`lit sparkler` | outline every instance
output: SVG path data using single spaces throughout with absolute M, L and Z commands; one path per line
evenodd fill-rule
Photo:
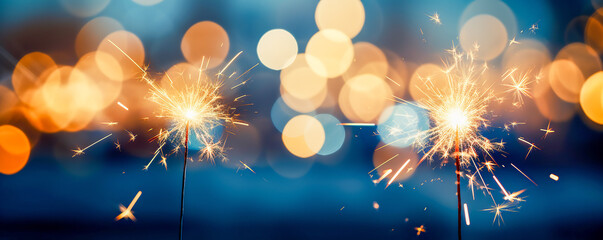
M 141 67 L 134 61 L 121 48 L 111 41 L 109 41 L 136 65 L 142 72 L 142 80 L 149 85 L 149 100 L 158 106 L 156 117 L 169 120 L 171 124 L 170 128 L 161 129 L 156 137 L 159 146 L 150 162 L 145 166 L 145 170 L 160 153 L 162 148 L 168 140 L 176 144 L 177 148 L 184 146 L 184 159 L 181 198 L 180 227 L 179 235 L 182 240 L 183 211 L 187 164 L 188 160 L 189 138 L 195 138 L 205 146 L 201 150 L 201 157 L 212 161 L 219 156 L 224 162 L 224 143 L 213 135 L 214 128 L 227 124 L 248 125 L 236 119 L 238 115 L 234 113 L 234 108 L 225 104 L 222 94 L 225 77 L 233 76 L 223 74 L 226 70 L 242 52 L 235 55 L 213 78 L 206 73 L 210 61 L 203 58 L 197 72 L 191 73 L 184 73 L 177 76 L 165 75 L 171 84 L 160 85 L 150 78 L 145 68 Z M 232 87 L 233 88 L 244 85 L 248 80 Z M 239 79 L 253 68 L 253 67 L 235 79 Z M 162 164 L 167 168 L 165 160 L 162 155 Z M 128 132 L 132 140 L 136 138 L 132 133 Z M 175 80 L 183 84 L 174 84 Z

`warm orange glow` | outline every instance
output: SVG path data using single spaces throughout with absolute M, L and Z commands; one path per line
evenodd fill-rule
M 214 22 L 210 21 L 203 21 L 195 24 L 188 29 L 182 39 L 181 46 L 181 50 L 186 60 L 193 65 L 198 66 L 203 62 L 207 64 L 207 68 L 212 68 L 221 64 L 225 59 L 228 53 L 230 45 L 228 34 L 221 26 Z
M 25 166 L 28 160 L 31 148 L 29 140 L 23 131 L 11 125 L 2 125 L 0 128 L 0 173 L 10 175 L 17 173 Z

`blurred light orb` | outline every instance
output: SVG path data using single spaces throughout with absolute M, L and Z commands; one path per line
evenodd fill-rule
M 297 42 L 293 35 L 284 29 L 274 29 L 265 33 L 260 39 L 257 46 L 257 51 L 258 57 L 262 63 L 262 64 L 271 69 L 276 70 L 280 70 L 285 68 L 292 64 L 296 58 L 298 51 L 298 47 Z
M 76 64 L 74 68 L 85 74 L 90 80 L 91 87 L 95 87 L 99 89 L 101 96 L 100 103 L 102 109 L 113 103 L 121 93 L 123 75 L 121 72 L 121 67 L 117 61 L 110 55 L 106 53 L 97 51 L 85 54 Z M 115 70 L 111 72 L 112 76 L 107 76 L 101 72 L 101 68 L 107 69 L 112 68 Z
M 603 9 L 597 9 L 594 14 L 593 14 L 588 18 L 584 32 L 584 38 L 587 44 L 590 46 L 600 54 L 603 53 Z
M 354 49 L 350 38 L 341 31 L 333 29 L 326 29 L 318 32 L 311 37 L 306 47 L 306 59 L 311 69 L 319 75 L 324 77 L 333 78 L 341 75 L 348 69 L 352 62 L 354 57 Z
M 361 30 L 364 24 L 365 18 L 365 10 L 361 0 L 321 0 L 316 7 L 315 16 L 315 20 L 319 30 L 331 29 L 335 29 L 340 31 L 347 35 L 350 39 L 355 37 Z
M 315 95 L 311 96 L 308 98 L 299 98 L 294 96 L 285 90 L 281 84 L 281 96 L 284 102 L 292 109 L 298 112 L 303 113 L 308 113 L 314 111 L 320 107 L 326 99 L 328 92 L 326 87 L 321 88 L 319 92 Z
M 585 78 L 587 78 L 593 74 L 597 72 L 602 70 L 602 63 L 600 58 L 597 52 L 591 47 L 583 43 L 576 42 L 567 45 L 564 47 L 557 53 L 556 60 L 562 59 L 566 59 L 572 61 L 580 70 Z
M 141 40 L 133 33 L 126 31 L 120 30 L 107 35 L 101 42 L 98 47 L 97 51 L 107 53 L 116 60 L 121 68 L 121 72 L 115 72 L 116 70 L 113 64 L 107 64 L 106 55 L 100 54 L 95 55 L 96 57 L 97 63 L 101 63 L 98 66 L 103 74 L 113 79 L 122 75 L 121 80 L 127 80 L 142 74 L 142 72 L 138 66 L 144 66 L 145 51 Z M 135 65 L 132 60 L 136 63 Z
M 524 39 L 518 44 L 514 44 L 508 47 L 503 55 L 503 65 L 505 69 L 517 68 L 520 73 L 532 73 L 536 74 L 545 66 L 551 62 L 551 55 L 547 47 L 539 41 L 534 39 Z
M 320 151 L 325 141 L 325 131 L 320 121 L 313 117 L 308 115 L 300 115 L 291 119 L 286 125 L 282 133 L 282 140 L 287 149 L 294 155 L 301 158 L 307 158 L 315 155 Z
M 383 109 L 393 104 L 390 98 L 392 96 L 392 92 L 388 84 L 382 79 L 376 76 L 368 74 L 364 74 L 355 77 L 345 82 L 345 85 L 343 86 L 339 95 L 339 105 L 341 110 L 348 119 L 355 122 L 376 122 Z
M 58 67 L 52 58 L 46 54 L 41 52 L 33 52 L 27 54 L 20 59 L 14 68 L 11 80 L 12 80 L 12 85 L 16 93 L 20 100 L 29 105 L 32 105 L 32 102 L 38 88 L 42 86 L 47 76 Z
M 374 151 L 373 156 L 373 167 L 381 166 L 375 172 L 379 175 L 372 179 L 377 179 L 385 174 L 389 168 L 392 172 L 380 183 L 384 184 L 389 181 L 402 166 L 410 159 L 410 160 L 406 167 L 399 173 L 394 182 L 400 182 L 405 180 L 411 177 L 415 171 L 418 161 L 418 156 L 415 149 L 409 147 L 405 148 L 389 147 L 382 147 L 386 144 L 382 143 L 377 144 L 377 148 L 381 148 L 377 151 Z M 395 155 L 399 155 L 398 156 L 392 159 Z
M 436 97 L 434 93 L 425 87 L 428 82 L 436 89 L 446 89 L 449 87 L 447 77 L 443 70 L 440 66 L 430 63 L 425 63 L 427 64 L 420 65 L 414 72 L 411 77 L 409 85 L 409 91 L 412 98 L 416 101 L 420 101 L 429 98 Z
M 575 104 L 566 102 L 556 95 L 551 86 L 550 81 L 550 69 L 552 64 L 549 64 L 542 69 L 541 79 L 534 84 L 535 85 L 532 90 L 532 95 L 535 103 L 538 109 L 543 116 L 550 120 L 554 122 L 563 122 L 567 121 L 573 117 L 575 113 Z
M 595 123 L 603 125 L 603 72 L 600 71 L 594 74 L 586 80 L 582 87 L 580 94 L 580 104 L 586 116 Z
M 345 130 L 340 121 L 332 115 L 328 114 L 321 114 L 314 116 L 321 124 L 323 126 L 325 134 L 325 140 L 324 144 L 318 153 L 320 155 L 326 156 L 334 153 L 338 151 L 342 146 L 345 140 Z
M 283 132 L 283 130 L 288 121 L 299 114 L 300 113 L 296 111 L 287 106 L 282 97 L 279 97 L 272 106 L 270 116 L 271 116 L 271 120 L 274 126 L 279 132 Z
M 2 121 L 5 119 L 1 118 L 3 114 L 13 110 L 17 105 L 19 102 L 19 100 L 16 94 L 10 89 L 2 85 L 0 85 L 0 121 Z
M 134 2 L 142 6 L 152 6 L 162 2 L 164 0 L 131 0 Z
M 550 85 L 553 90 L 558 97 L 567 102 L 573 103 L 577 103 L 579 100 L 579 96 L 582 86 L 584 82 L 584 77 L 579 69 L 573 61 L 562 59 L 553 61 L 551 64 L 549 70 L 549 77 Z
M 396 104 L 398 105 L 391 106 L 384 110 L 380 117 L 377 127 L 382 142 L 393 147 L 403 148 L 412 145 L 423 132 L 428 130 L 429 122 L 426 115 L 419 112 L 417 107 L 414 107 L 409 104 Z
M 509 6 L 504 2 L 500 0 L 474 0 L 464 9 L 459 21 L 459 30 L 465 25 L 467 21 L 476 16 L 485 14 L 490 15 L 501 21 L 506 30 L 507 34 L 507 38 L 511 38 L 518 35 L 517 25 L 517 21 L 515 15 Z
M 0 173 L 7 175 L 11 175 L 20 171 L 26 164 L 29 158 L 31 147 L 29 140 L 23 131 L 11 125 L 2 125 L 0 128 Z
M 371 74 L 377 76 L 381 78 L 385 78 L 389 67 L 387 59 L 383 51 L 374 45 L 370 43 L 366 42 L 359 42 L 354 44 L 354 59 L 351 65 L 343 75 L 344 80 L 348 80 L 358 75 L 367 74 Z
M 181 50 L 186 60 L 190 63 L 196 66 L 200 65 L 203 61 L 204 65 L 209 63 L 208 68 L 213 68 L 221 64 L 227 56 L 230 44 L 228 34 L 221 26 L 214 22 L 210 21 L 201 21 L 190 27 L 183 36 L 181 44 Z
M 90 17 L 96 15 L 106 8 L 110 1 L 111 0 L 61 0 L 61 3 L 66 10 L 73 15 L 82 18 Z
M 478 15 L 468 20 L 463 26 L 460 31 L 459 38 L 461 46 L 466 52 L 474 51 L 476 59 L 488 61 L 495 58 L 503 52 L 509 41 L 506 28 L 500 20 L 490 15 L 481 14 L 483 15 Z
M 292 95 L 293 97 L 301 99 L 309 99 L 323 91 L 327 84 L 327 78 L 317 74 L 312 70 L 308 64 L 304 54 L 299 54 L 291 65 L 281 71 L 280 77 L 282 86 L 286 92 Z
M 94 51 L 96 51 L 99 45 L 106 36 L 112 33 L 117 31 L 124 30 L 124 26 L 115 19 L 103 16 L 95 18 L 86 23 L 80 30 L 76 36 L 75 43 L 75 50 L 78 57 L 81 57 L 87 53 Z

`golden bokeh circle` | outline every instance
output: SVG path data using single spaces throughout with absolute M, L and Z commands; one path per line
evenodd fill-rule
M 100 43 L 97 50 L 108 54 L 117 61 L 119 66 L 121 66 L 121 75 L 123 75 L 122 80 L 127 80 L 137 76 L 142 76 L 142 70 L 138 67 L 144 65 L 145 51 L 141 40 L 134 34 L 130 32 L 120 30 L 107 35 Z M 101 64 L 97 64 L 103 74 L 110 77 L 116 75 L 116 70 L 113 65 Z M 97 63 L 105 63 L 107 62 L 103 54 L 97 54 Z
M 327 78 L 317 74 L 311 69 L 306 60 L 305 54 L 298 54 L 293 63 L 289 66 L 281 71 L 280 77 L 282 86 L 286 92 L 296 98 L 303 99 L 309 99 L 318 94 L 326 88 Z
M 298 47 L 296 39 L 287 31 L 283 29 L 274 29 L 265 33 L 260 39 L 257 46 L 257 51 L 258 57 L 262 63 L 262 64 L 271 69 L 276 70 L 280 70 L 285 68 L 292 64 L 296 58 L 298 51 Z
M 584 77 L 579 69 L 573 61 L 563 59 L 552 61 L 549 70 L 549 77 L 550 85 L 553 90 L 558 97 L 567 102 L 576 103 L 579 101 L 579 95 L 582 85 L 584 82 Z
M 463 26 L 460 31 L 459 38 L 460 44 L 463 49 L 468 52 L 470 51 L 474 52 L 477 59 L 484 60 L 490 60 L 495 58 L 503 52 L 508 42 L 507 30 L 500 20 L 490 15 L 482 14 L 469 19 Z
M 315 16 L 315 20 L 317 25 L 320 30 L 331 29 L 336 29 L 346 34 L 350 38 L 354 38 L 361 30 L 364 24 L 365 18 L 365 12 L 363 4 L 360 0 L 321 0 L 316 7 Z
M 449 87 L 447 77 L 443 70 L 440 66 L 431 63 L 427 63 L 418 67 L 414 72 L 411 77 L 409 85 L 409 91 L 411 96 L 415 101 L 419 101 L 423 100 L 427 98 L 431 98 L 436 97 L 434 92 L 428 88 L 445 89 Z M 425 87 L 429 84 L 429 88 Z
M 306 47 L 306 60 L 311 69 L 321 76 L 332 78 L 339 76 L 347 70 L 351 64 L 354 57 L 354 48 L 349 37 L 340 31 L 333 29 L 326 29 L 318 32 L 311 37 Z
M 190 63 L 196 66 L 202 64 L 207 65 L 209 69 L 218 66 L 224 61 L 229 51 L 230 43 L 227 32 L 217 23 L 210 21 L 202 21 L 195 24 L 188 29 L 184 35 L 181 42 L 181 50 L 185 59 Z
M 282 137 L 283 142 L 287 149 L 294 155 L 301 158 L 308 158 L 318 153 L 324 144 L 325 138 L 325 132 L 321 122 L 309 115 L 298 115 L 290 120 L 285 126 L 283 130 Z
M 31 149 L 30 143 L 25 133 L 18 128 L 11 125 L 2 125 L 0 128 L 0 173 L 10 175 L 17 173 L 25 166 L 28 160 Z
M 591 120 L 596 123 L 603 125 L 603 72 L 601 71 L 596 73 L 589 77 L 583 85 L 580 94 L 580 104 L 586 116 Z
M 355 122 L 376 122 L 383 110 L 389 106 L 393 105 L 391 88 L 389 86 L 383 79 L 373 75 L 367 74 L 363 74 L 355 77 L 345 82 L 339 95 L 339 105 L 341 110 L 348 119 Z
M 370 43 L 366 42 L 359 42 L 354 44 L 354 59 L 350 66 L 347 70 L 342 76 L 346 80 L 350 79 L 358 75 L 369 74 L 384 78 L 387 73 L 389 68 L 388 63 L 386 56 L 381 49 Z

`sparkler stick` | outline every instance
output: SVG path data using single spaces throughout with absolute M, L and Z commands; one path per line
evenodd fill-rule
M 189 130 L 189 123 L 187 120 L 186 127 L 185 145 L 184 156 L 183 175 L 182 182 L 181 199 L 180 220 L 180 224 L 179 239 L 182 239 L 183 227 L 183 220 L 184 200 L 185 189 L 186 171 L 187 166 L 188 150 Z
M 458 231 L 458 239 L 461 240 L 461 209 L 461 202 L 460 181 L 460 158 L 459 145 L 458 128 L 456 132 L 455 147 L 456 157 L 455 161 L 456 171 L 456 178 L 457 200 L 457 211 Z

